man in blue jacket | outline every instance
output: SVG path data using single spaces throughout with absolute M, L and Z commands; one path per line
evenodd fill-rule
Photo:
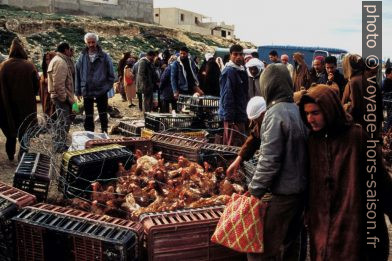
M 173 90 L 174 98 L 178 99 L 179 94 L 192 95 L 196 92 L 203 94 L 199 86 L 199 82 L 197 76 L 197 69 L 196 65 L 193 60 L 189 56 L 189 49 L 186 47 L 181 47 L 180 50 L 178 59 L 172 64 L 171 69 L 171 85 Z
M 85 118 L 84 129 L 87 131 L 94 131 L 94 102 L 97 103 L 102 132 L 107 132 L 108 128 L 108 119 L 107 115 L 108 103 L 108 99 L 107 92 L 113 87 L 114 79 L 115 79 L 112 61 L 109 55 L 102 51 L 101 47 L 98 44 L 98 36 L 93 33 L 87 33 L 84 37 L 86 47 L 78 59 L 76 66 L 76 71 L 75 92 L 79 100 L 83 96 L 86 117 Z
M 244 61 L 243 47 L 239 45 L 233 45 L 230 49 L 230 61 L 225 65 L 220 78 L 220 93 L 219 116 L 222 121 L 223 119 L 224 127 L 223 143 L 226 145 L 241 146 L 244 142 L 246 137 L 245 132 L 245 124 L 247 121 L 247 116 L 246 109 L 248 98 L 248 76 L 244 66 L 243 67 Z

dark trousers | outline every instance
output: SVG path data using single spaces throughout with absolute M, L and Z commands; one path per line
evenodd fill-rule
M 53 99 L 52 102 L 55 106 L 55 112 L 57 120 L 59 124 L 60 129 L 55 132 L 54 138 L 55 150 L 58 149 L 65 147 L 67 138 L 67 135 L 69 131 L 71 123 L 71 116 L 72 108 L 71 104 L 67 101 L 63 102 L 56 100 L 58 99 Z
M 268 207 L 264 220 L 264 254 L 248 254 L 248 261 L 298 261 L 300 254 L 300 232 L 303 222 L 304 200 L 303 195 L 273 195 Z
M 172 110 L 176 110 L 177 112 L 177 103 L 175 99 L 170 99 L 172 100 L 162 100 L 161 103 L 161 113 L 169 113 L 170 111 L 169 103 L 170 104 L 172 105 Z
M 143 94 L 138 92 L 137 94 L 139 109 L 142 113 L 143 110 Z
M 101 124 L 101 131 L 103 132 L 107 132 L 108 128 L 108 118 L 107 114 L 108 106 L 108 98 L 106 93 L 96 98 L 92 97 L 84 97 L 84 105 L 86 117 L 85 116 L 84 128 L 86 131 L 90 131 L 94 132 L 94 100 L 97 104 L 97 107 Z
M 152 91 L 150 92 L 145 92 L 144 95 L 144 111 L 147 112 L 151 112 L 153 108 L 153 93 Z

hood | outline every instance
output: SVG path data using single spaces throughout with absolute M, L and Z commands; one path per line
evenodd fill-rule
M 302 119 L 307 126 L 311 129 L 309 124 L 308 124 L 304 110 L 304 105 L 308 103 L 316 103 L 320 108 L 324 116 L 326 123 L 326 127 L 323 131 L 330 134 L 336 132 L 341 132 L 341 130 L 346 128 L 353 124 L 351 116 L 347 114 L 344 110 L 342 105 L 335 91 L 327 85 L 320 84 L 313 87 L 301 98 L 299 105 Z
M 9 58 L 18 58 L 27 60 L 28 58 L 26 51 L 24 49 L 22 44 L 19 39 L 15 38 L 14 38 L 11 45 L 9 54 Z
M 240 66 L 231 61 L 228 61 L 225 65 L 225 67 L 231 67 L 241 71 L 245 71 L 245 67 L 242 65 Z
M 305 56 L 301 53 L 297 52 L 293 54 L 293 58 L 297 61 L 298 64 L 303 65 L 305 64 L 304 57 Z
M 256 78 L 261 74 L 264 69 L 264 65 L 263 62 L 256 58 L 252 58 L 245 65 L 247 69 L 246 68 L 249 77 Z M 259 71 L 259 73 L 255 76 L 252 75 L 249 70 L 250 67 L 257 67 Z
M 286 66 L 282 64 L 270 64 L 263 72 L 260 77 L 260 84 L 261 94 L 265 100 L 267 105 L 267 109 L 276 104 L 280 102 L 293 102 L 293 83 L 289 72 Z

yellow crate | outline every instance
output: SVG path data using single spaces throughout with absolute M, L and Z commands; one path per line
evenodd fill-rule
M 152 130 L 145 128 L 144 127 L 141 131 L 141 138 L 146 138 L 151 139 L 151 138 L 154 134 L 155 132 Z

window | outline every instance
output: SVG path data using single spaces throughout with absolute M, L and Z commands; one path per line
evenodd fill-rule
M 157 13 L 156 12 L 155 17 L 159 17 L 159 14 Z
M 224 37 L 226 37 L 226 31 L 224 30 L 221 31 L 221 36 Z
M 229 37 L 231 34 L 231 32 L 228 32 Z
M 184 14 L 180 14 L 180 20 L 183 21 L 184 21 Z
M 195 24 L 199 24 L 199 20 L 198 17 L 195 17 Z

